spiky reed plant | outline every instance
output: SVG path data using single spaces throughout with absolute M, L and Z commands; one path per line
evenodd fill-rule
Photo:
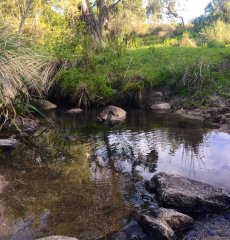
M 51 83 L 50 81 L 51 77 L 54 73 L 57 67 L 57 62 L 50 62 L 43 56 L 35 52 L 27 47 L 23 44 L 23 40 L 9 28 L 9 26 L 0 23 L 0 114 L 1 120 L 5 121 L 10 118 L 15 118 L 17 114 L 17 110 L 15 104 L 15 100 L 18 95 L 22 93 L 26 103 L 29 101 L 31 94 L 41 95 L 47 91 Z

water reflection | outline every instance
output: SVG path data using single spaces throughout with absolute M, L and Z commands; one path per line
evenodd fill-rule
M 230 141 L 230 137 L 228 134 L 218 133 L 208 125 L 194 120 L 186 120 L 171 114 L 164 114 L 148 111 L 136 111 L 129 111 L 127 121 L 123 124 L 113 128 L 95 124 L 96 112 L 86 112 L 75 119 L 67 118 L 58 116 L 56 120 L 61 125 L 68 129 L 75 129 L 83 137 L 93 137 L 96 143 L 96 155 L 98 164 L 105 167 L 108 167 L 119 172 L 137 175 L 149 180 L 156 172 L 164 171 L 170 173 L 176 173 L 191 178 L 230 189 L 229 181 L 230 171 L 229 172 L 230 158 L 228 148 Z M 218 147 L 221 142 L 221 152 Z
M 128 204 L 125 203 L 123 194 L 124 182 L 122 176 L 91 161 L 90 155 L 93 151 L 93 147 L 90 141 L 82 141 L 70 142 L 66 141 L 66 133 L 61 130 L 50 129 L 46 132 L 37 138 L 30 139 L 31 143 L 23 143 L 14 151 L 7 154 L 2 154 L 2 163 L 7 170 L 7 173 L 0 170 L 0 175 L 3 174 L 10 184 L 4 190 L 2 197 L 7 208 L 7 215 L 12 217 L 10 233 L 3 239 L 34 239 L 30 236 L 37 237 L 41 237 L 47 235 L 62 235 L 75 236 L 81 239 L 95 239 L 104 238 L 114 232 L 119 230 L 123 225 L 123 221 L 129 217 L 130 211 Z M 0 233 L 0 239 L 2 239 L 4 233 Z
M 170 173 L 177 173 L 192 178 L 223 187 L 230 190 L 230 157 L 229 153 L 230 135 L 216 132 L 200 122 L 183 120 L 173 115 L 164 115 L 141 111 L 130 111 L 126 122 L 122 125 L 111 127 L 95 123 L 96 112 L 85 113 L 76 118 L 68 118 L 57 114 L 53 116 L 57 126 L 37 133 L 35 138 L 28 139 L 22 139 L 18 148 L 11 152 L 0 153 L 1 162 L 0 173 L 9 184 L 4 188 L 0 202 L 0 213 L 4 203 L 4 211 L 9 219 L 7 234 L 3 239 L 11 239 L 13 234 L 19 235 L 19 231 L 26 231 L 36 237 L 48 235 L 63 235 L 74 236 L 80 239 L 109 239 L 111 234 L 121 228 L 130 215 L 132 206 L 145 204 L 145 199 L 142 199 L 143 183 L 141 179 L 150 179 L 156 172 L 163 171 Z M 7 233 L 0 232 L 0 239 Z M 145 197 L 152 197 L 145 193 Z M 154 199 L 150 200 L 154 205 Z

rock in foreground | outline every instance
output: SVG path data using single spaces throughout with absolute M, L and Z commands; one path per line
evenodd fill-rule
M 110 105 L 112 106 L 108 106 L 105 110 L 104 108 L 103 112 L 98 115 L 97 118 L 100 122 L 106 122 L 104 123 L 114 124 L 119 123 L 125 120 L 126 118 L 126 111 L 118 107 L 114 106 Z
M 152 239 L 161 240 L 171 240 L 176 238 L 175 234 L 174 232 L 166 222 L 156 218 L 146 215 L 142 215 L 140 218 L 140 223 L 144 229 Z
M 189 213 L 197 213 L 201 212 L 208 213 L 214 213 L 216 212 L 230 209 L 230 194 L 225 191 L 221 188 L 219 188 L 200 182 L 193 180 L 177 175 L 172 175 L 164 173 L 158 173 L 148 182 L 148 186 L 149 190 L 155 192 L 160 205 L 166 207 L 173 208 L 182 212 Z
M 172 209 L 158 208 L 154 213 L 141 215 L 139 219 L 139 223 L 148 234 L 151 238 L 149 239 L 164 240 L 171 240 L 176 238 L 176 234 L 181 231 L 183 231 L 189 227 L 194 223 L 193 218 L 190 217 L 184 214 L 178 212 Z

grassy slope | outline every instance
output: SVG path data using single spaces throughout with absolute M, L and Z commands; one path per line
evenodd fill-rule
M 137 74 L 141 75 L 145 80 L 150 81 L 153 85 L 157 85 L 162 83 L 162 81 L 167 81 L 167 77 L 170 77 L 170 73 L 174 73 L 173 69 L 178 69 L 179 66 L 184 67 L 190 63 L 196 58 L 202 57 L 208 60 L 206 61 L 213 66 L 217 66 L 221 64 L 224 60 L 226 58 L 230 56 L 230 47 L 222 48 L 211 49 L 207 48 L 193 48 L 171 47 L 166 47 L 159 45 L 154 48 L 143 48 L 139 49 L 129 50 L 126 55 L 120 58 L 115 59 L 106 65 L 112 72 L 117 69 L 122 71 L 121 74 L 127 72 L 127 76 L 131 76 Z
M 148 86 L 159 87 L 163 85 L 169 85 L 171 80 L 180 79 L 188 65 L 198 58 L 204 58 L 207 63 L 211 65 L 212 72 L 230 56 L 230 46 L 223 48 L 194 48 L 172 47 L 166 47 L 160 44 L 153 47 L 148 47 L 136 49 L 129 49 L 122 57 L 113 57 L 101 54 L 94 59 L 93 67 L 77 68 L 70 74 L 64 73 L 59 76 L 65 93 L 75 95 L 80 84 L 85 83 L 89 86 L 90 92 L 94 92 L 98 96 L 102 96 L 102 99 L 106 99 L 112 96 L 111 88 L 122 92 L 126 87 L 128 83 L 136 83 L 142 86 Z M 230 69 L 226 73 L 214 73 L 213 77 L 218 84 L 217 85 L 220 89 L 224 89 L 228 86 L 230 86 Z M 139 91 L 135 89 L 134 91 Z

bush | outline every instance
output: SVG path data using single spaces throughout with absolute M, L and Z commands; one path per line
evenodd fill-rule
M 33 51 L 24 45 L 23 44 L 23 39 L 21 39 L 7 26 L 1 23 L 0 32 L 0 111 L 1 111 L 0 115 L 6 120 L 11 117 L 14 118 L 17 114 L 19 109 L 20 114 L 23 110 L 23 106 L 25 106 L 25 110 L 31 94 L 35 94 L 40 95 L 48 90 L 50 83 L 49 81 L 51 77 L 56 69 L 58 62 L 48 63 L 45 57 Z M 16 106 L 20 103 L 20 107 Z
M 190 32 L 184 32 L 181 39 L 179 43 L 179 46 L 184 47 L 192 48 L 196 48 L 196 44 L 195 42 L 191 37 L 189 33 Z
M 220 21 L 217 21 L 211 26 L 204 30 L 203 32 L 210 41 L 216 41 L 225 44 L 230 44 L 230 23 L 225 23 L 219 20 Z
M 192 96 L 196 96 L 201 95 L 201 93 L 205 94 L 203 96 L 207 95 L 210 91 L 214 89 L 214 83 L 213 79 L 211 75 L 211 68 L 210 66 L 204 58 L 197 58 L 188 65 L 186 66 L 182 66 L 178 65 L 174 70 L 175 72 L 173 84 L 177 90 L 181 93 L 185 95 Z
M 209 48 L 224 48 L 225 46 L 226 45 L 222 42 L 220 42 L 216 40 L 209 40 L 204 46 L 208 47 Z
M 105 75 L 94 72 L 87 72 L 87 74 L 83 68 L 83 70 L 77 69 L 71 69 L 67 70 L 61 70 L 56 77 L 56 81 L 60 84 L 65 94 L 70 96 L 74 102 L 76 102 L 78 106 L 84 106 L 86 107 L 91 105 L 92 103 L 100 105 L 104 105 L 108 101 L 109 101 L 113 94 L 113 90 L 111 88 L 108 84 L 107 79 Z
M 178 39 L 174 38 L 166 38 L 165 42 L 164 40 L 164 45 L 168 47 L 169 46 L 178 46 L 179 44 L 179 43 Z

